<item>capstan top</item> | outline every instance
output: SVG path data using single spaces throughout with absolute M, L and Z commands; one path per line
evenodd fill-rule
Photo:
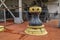
M 29 12 L 35 13 L 35 12 L 39 13 L 37 12 L 41 13 L 42 12 L 42 8 L 38 6 L 34 6 L 29 8 Z

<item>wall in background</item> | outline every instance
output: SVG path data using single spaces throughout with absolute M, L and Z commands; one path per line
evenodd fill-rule
M 49 2 L 47 6 L 48 6 L 49 13 L 56 13 L 54 12 L 59 11 L 59 13 L 60 13 L 59 9 L 60 11 L 59 7 L 60 8 L 58 5 L 58 2 L 60 2 L 60 1 L 56 0 L 58 1 L 51 2 Z

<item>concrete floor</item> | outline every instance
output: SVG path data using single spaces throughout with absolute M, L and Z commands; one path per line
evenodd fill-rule
M 59 20 L 51 20 L 53 21 L 49 21 L 48 23 L 45 23 L 45 27 L 48 32 L 48 34 L 43 36 L 33 36 L 25 34 L 24 31 L 27 27 L 28 23 L 26 22 L 25 22 L 21 24 L 12 24 L 14 23 L 10 21 L 6 23 L 8 24 L 5 26 L 5 31 L 4 32 L 0 32 L 0 40 L 60 40 L 60 29 L 58 27 L 57 29 L 58 21 Z M 2 22 L 1 26 L 3 24 Z

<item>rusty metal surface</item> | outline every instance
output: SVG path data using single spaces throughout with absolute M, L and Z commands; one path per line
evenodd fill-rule
M 45 27 L 48 32 L 48 34 L 43 36 L 35 36 L 27 35 L 23 32 L 26 28 L 28 24 L 29 23 L 25 22 L 21 24 L 14 24 L 10 21 L 11 22 L 7 22 L 8 27 L 7 25 L 6 28 L 7 29 L 3 32 L 0 32 L 0 40 L 60 40 L 60 28 L 57 27 L 58 23 L 58 20 L 52 20 L 50 21 L 46 23 L 45 22 Z M 12 24 L 13 25 L 8 25 L 8 24 Z M 3 24 L 3 23 L 2 22 L 2 24 Z

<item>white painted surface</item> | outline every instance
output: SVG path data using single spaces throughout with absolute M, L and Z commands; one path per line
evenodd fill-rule
M 22 0 L 19 0 L 19 8 L 20 6 L 21 8 L 18 9 L 20 10 L 17 9 L 14 11 L 18 12 L 19 10 L 19 17 L 15 17 L 14 22 L 14 23 L 18 23 L 16 24 L 24 22 L 23 21 L 22 14 Z
M 56 16 L 53 15 L 55 14 L 50 14 L 50 17 L 53 18 L 60 18 L 59 15 L 60 17 L 60 0 L 56 0 L 58 1 L 51 3 L 47 5 L 48 7 L 49 13 L 55 13 L 57 10 L 59 14 Z M 57 4 L 52 4 L 55 3 Z M 59 2 L 59 7 L 58 5 Z
M 21 23 L 20 19 L 21 18 L 18 17 L 14 18 L 14 23 L 18 23 L 17 24 Z
M 22 15 L 22 0 L 19 0 L 19 6 L 20 8 L 21 7 L 20 9 L 19 7 L 19 17 L 20 23 L 24 22 L 23 21 Z
M 56 12 L 58 7 L 55 5 L 48 5 L 49 14 L 50 13 L 55 13 Z
M 51 3 L 47 5 L 48 7 L 49 13 L 56 13 L 54 12 L 58 11 L 58 1 Z M 55 3 L 55 4 L 54 5 L 54 3 Z

